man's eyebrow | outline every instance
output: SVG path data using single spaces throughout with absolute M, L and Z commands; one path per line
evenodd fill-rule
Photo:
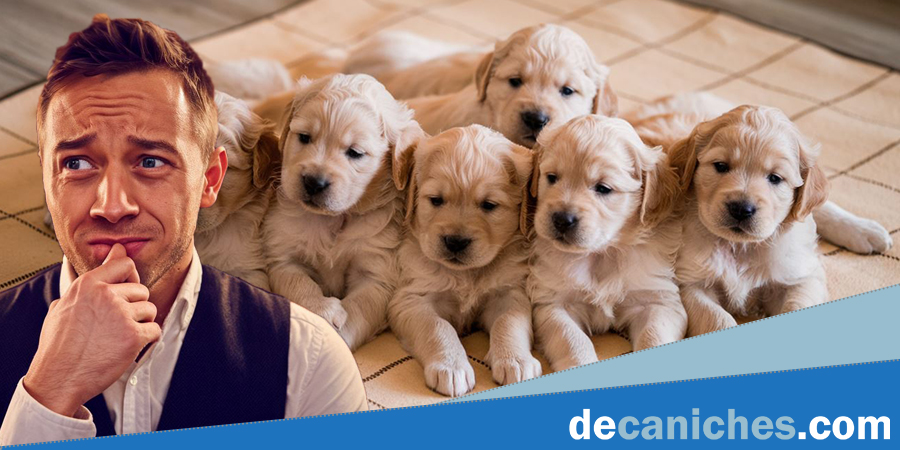
M 132 136 L 128 136 L 128 142 L 132 144 L 147 150 L 151 150 L 156 149 L 161 150 L 178 155 L 179 153 L 173 145 L 165 141 L 145 139 Z
M 78 138 L 70 140 L 65 140 L 61 141 L 55 146 L 54 151 L 58 152 L 61 151 L 77 149 L 82 148 L 88 145 L 96 139 L 96 134 L 89 134 Z

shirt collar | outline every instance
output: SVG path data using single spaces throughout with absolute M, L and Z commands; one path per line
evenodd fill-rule
M 196 249 L 192 247 L 192 259 L 186 276 L 177 294 L 171 310 L 163 326 L 169 323 L 172 317 L 179 317 L 181 327 L 186 328 L 191 321 L 199 295 L 202 279 L 202 265 Z M 64 255 L 62 261 L 59 288 L 60 296 L 65 293 L 77 277 L 77 273 L 72 265 Z

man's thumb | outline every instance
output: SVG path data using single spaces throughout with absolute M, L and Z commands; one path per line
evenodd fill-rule
M 115 243 L 110 250 L 106 258 L 103 263 L 104 264 L 113 259 L 127 257 L 127 252 L 123 245 L 119 243 Z

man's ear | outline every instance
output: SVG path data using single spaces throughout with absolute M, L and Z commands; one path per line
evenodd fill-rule
M 796 189 L 794 202 L 788 218 L 793 221 L 802 221 L 814 210 L 827 201 L 829 186 L 828 180 L 824 173 L 814 161 L 818 151 L 818 147 L 809 145 L 801 139 L 800 148 L 800 156 L 801 174 L 803 181 L 803 185 Z
M 642 151 L 655 156 L 646 159 L 654 159 L 640 168 L 643 182 L 640 218 L 642 225 L 649 227 L 653 227 L 669 217 L 682 192 L 679 180 L 675 170 L 668 164 L 666 156 L 661 145 L 654 148 L 642 149 Z
M 280 172 L 282 157 L 278 139 L 273 132 L 264 132 L 260 137 L 255 148 L 253 150 L 253 183 L 256 188 L 261 189 L 265 188 L 269 183 L 277 177 Z
M 483 56 L 478 65 L 474 77 L 474 81 L 477 89 L 477 93 L 479 102 L 485 102 L 487 93 L 486 92 L 489 82 L 493 75 L 494 59 L 495 52 L 489 52 Z
M 209 157 L 209 162 L 206 170 L 204 174 L 205 180 L 205 185 L 202 193 L 200 207 L 204 208 L 212 206 L 216 200 L 220 189 L 224 180 L 228 165 L 227 154 L 224 147 L 221 146 L 214 149 Z
M 608 117 L 617 117 L 618 111 L 618 107 L 617 96 L 610 86 L 609 79 L 610 69 L 606 66 L 597 64 L 588 74 L 595 83 L 597 91 L 593 100 L 592 111 L 593 114 L 599 114 Z

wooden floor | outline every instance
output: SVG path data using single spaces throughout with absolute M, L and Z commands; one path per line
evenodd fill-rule
M 296 0 L 132 0 L 126 1 L 96 0 L 73 0 L 62 2 L 58 0 L 0 0 L 0 99 L 27 87 L 44 80 L 56 49 L 65 43 L 69 34 L 85 28 L 96 13 L 105 13 L 112 17 L 137 17 L 151 21 L 165 28 L 175 30 L 183 38 L 189 41 L 216 33 L 273 13 L 300 2 Z

